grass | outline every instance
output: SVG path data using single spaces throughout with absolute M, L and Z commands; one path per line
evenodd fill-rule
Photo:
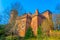
M 51 36 L 47 37 L 49 36 L 39 37 L 39 34 L 38 37 L 34 38 L 36 37 L 33 37 L 25 40 L 60 40 L 60 35 L 59 34 L 57 35 L 54 33 L 60 33 L 60 30 L 52 30 L 52 31 L 54 35 L 55 36 Z
M 33 38 L 25 39 L 23 40 L 60 40 L 60 37 L 47 37 L 41 38 L 37 38 L 31 37 Z M 12 40 L 13 40 L 13 39 L 12 38 Z
M 46 37 L 42 38 L 31 38 L 25 40 L 60 40 L 60 37 Z

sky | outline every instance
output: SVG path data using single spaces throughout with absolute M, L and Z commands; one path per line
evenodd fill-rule
M 0 0 L 0 13 L 2 9 L 3 10 L 10 6 L 11 2 L 12 3 L 18 2 L 17 1 L 21 3 L 21 4 L 25 10 L 26 12 L 30 12 L 34 13 L 37 8 L 40 12 L 42 12 L 48 9 L 48 10 L 52 10 L 50 11 L 55 12 L 55 9 L 56 5 L 60 3 L 60 0 L 56 1 L 58 0 Z
M 0 0 L 0 15 L 4 16 L 2 15 L 4 15 L 3 11 L 5 10 L 3 9 L 10 8 L 11 3 L 19 2 L 23 7 L 24 9 L 27 13 L 30 12 L 33 14 L 37 8 L 41 14 L 43 12 L 46 10 L 49 10 L 55 14 L 57 14 L 55 12 L 57 11 L 55 9 L 57 4 L 60 4 L 60 0 Z M 2 20 L 3 20 L 3 19 L 2 18 Z

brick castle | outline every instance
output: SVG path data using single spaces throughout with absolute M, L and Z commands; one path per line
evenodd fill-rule
M 11 12 L 11 17 L 10 17 L 9 23 L 11 23 L 14 22 L 14 27 L 17 26 L 17 30 L 18 32 L 17 32 L 19 36 L 24 37 L 27 29 L 28 29 L 28 27 L 31 27 L 34 35 L 37 36 L 37 29 L 38 29 L 38 26 L 42 24 L 42 22 L 47 19 L 47 20 L 50 20 L 50 18 L 52 18 L 52 13 L 49 10 L 47 10 L 41 14 L 41 13 L 40 14 L 38 10 L 36 10 L 34 14 L 30 14 L 30 13 L 25 14 L 21 16 L 17 16 L 18 14 L 17 11 L 14 10 Z M 47 31 L 50 31 L 52 28 L 50 27 L 50 30 Z M 52 19 L 51 20 L 52 20 Z

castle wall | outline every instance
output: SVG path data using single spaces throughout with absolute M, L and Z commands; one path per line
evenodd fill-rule
M 44 12 L 44 14 L 39 14 L 38 10 L 36 10 L 35 14 L 31 15 L 30 14 L 27 14 L 19 17 L 17 17 L 16 21 L 17 20 L 17 25 L 19 25 L 17 26 L 18 27 L 18 34 L 19 36 L 24 37 L 26 32 L 27 31 L 28 27 L 31 27 L 34 35 L 37 36 L 37 29 L 38 29 L 38 26 L 42 24 L 43 21 L 43 25 L 45 25 L 45 22 L 44 19 L 47 19 L 50 20 L 49 18 L 49 12 L 48 11 Z M 14 19 L 15 20 L 13 16 L 15 16 L 13 14 L 11 15 L 11 19 L 10 20 L 12 19 L 13 20 Z M 51 27 L 50 26 L 49 27 L 43 26 L 43 29 L 44 29 L 44 27 L 47 28 L 46 30 Z M 53 20 L 51 19 L 51 20 Z
M 33 18 L 32 16 L 32 20 L 31 25 L 34 35 L 37 36 L 37 32 L 38 24 L 38 16 L 34 16 Z
M 24 37 L 26 32 L 29 26 L 30 28 L 31 24 L 31 17 L 28 15 L 23 15 L 25 16 L 19 18 L 21 19 L 18 21 L 18 34 L 22 37 Z
M 27 28 L 30 27 L 31 27 L 31 21 L 32 19 L 30 15 L 27 15 L 27 21 L 26 22 Z
M 18 27 L 18 35 L 22 37 L 24 37 L 26 32 L 26 29 L 27 25 L 26 24 L 27 18 L 26 17 L 21 19 L 17 22 L 19 22 Z
M 43 20 L 43 18 L 41 18 L 40 14 L 38 17 L 38 26 L 40 26 Z

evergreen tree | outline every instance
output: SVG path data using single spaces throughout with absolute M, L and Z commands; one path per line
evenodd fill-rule
M 34 36 L 33 33 L 32 29 L 33 28 L 29 27 L 26 32 L 25 38 L 29 38 Z
M 37 40 L 42 39 L 42 33 L 41 26 L 39 26 L 38 29 L 37 33 L 38 32 L 37 38 L 39 39 Z

